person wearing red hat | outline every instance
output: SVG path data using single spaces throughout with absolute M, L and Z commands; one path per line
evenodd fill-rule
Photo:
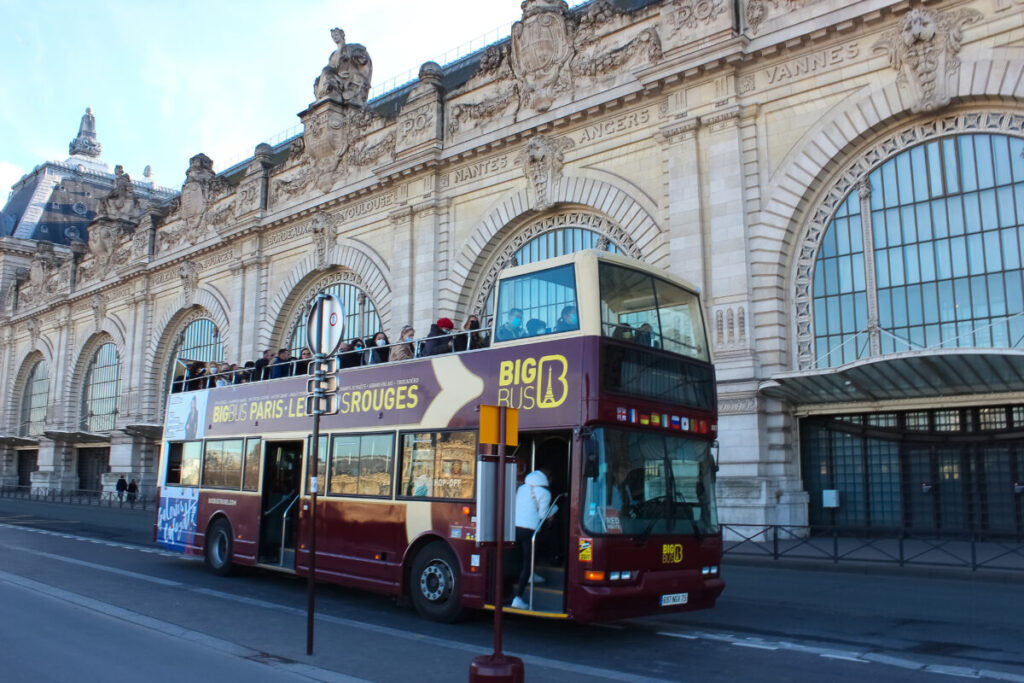
M 437 322 L 431 325 L 427 340 L 425 342 L 423 356 L 438 355 L 452 352 L 452 339 L 448 333 L 454 328 L 454 324 L 450 318 L 442 317 L 437 320 Z

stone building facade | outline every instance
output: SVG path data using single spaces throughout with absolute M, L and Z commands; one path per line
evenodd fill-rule
M 725 522 L 797 524 L 827 520 L 869 527 L 897 509 L 901 525 L 926 519 L 950 529 L 955 486 L 968 521 L 1006 514 L 1005 523 L 1024 524 L 1015 477 L 1024 475 L 1024 362 L 1018 337 L 1021 259 L 973 264 L 974 251 L 1024 245 L 1024 195 L 1024 0 L 596 0 L 570 10 L 561 0 L 527 0 L 508 38 L 451 65 L 423 64 L 417 81 L 368 102 L 372 50 L 331 31 L 336 47 L 315 83 L 312 103 L 300 114 L 304 133 L 275 147 L 260 144 L 251 159 L 218 175 L 202 153 L 193 157 L 179 193 L 165 198 L 117 176 L 81 241 L 45 246 L 38 239 L 0 236 L 0 377 L 0 475 L 4 484 L 67 489 L 82 487 L 84 457 L 99 459 L 103 487 L 123 473 L 153 488 L 166 382 L 187 330 L 204 320 L 219 355 L 230 361 L 254 360 L 264 348 L 291 345 L 300 314 L 317 290 L 337 286 L 356 293 L 368 321 L 393 335 L 408 322 L 424 331 L 433 319 L 486 312 L 496 274 L 514 259 L 597 244 L 635 256 L 700 284 L 718 369 L 721 517 Z M 993 225 L 980 209 L 977 247 L 969 225 L 943 247 L 968 254 L 966 270 L 942 275 L 943 258 L 922 270 L 921 256 L 940 239 L 933 207 L 998 205 Z M 877 452 L 881 444 L 897 444 L 921 424 L 933 439 L 998 437 L 1003 451 L 959 452 L 954 479 L 942 452 Z M 988 278 L 989 295 L 1004 302 L 980 312 L 978 293 L 969 304 L 971 278 Z M 1001 490 L 996 514 L 972 498 L 982 481 Z M 95 402 L 97 382 L 113 383 L 114 403 Z M 840 490 L 840 509 L 822 507 L 823 490 Z M 945 303 L 973 311 L 945 323 Z M 950 492 L 921 501 L 917 485 Z M 937 298 L 934 326 L 920 291 Z

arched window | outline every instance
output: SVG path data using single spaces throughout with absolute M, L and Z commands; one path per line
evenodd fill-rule
M 223 362 L 224 358 L 223 341 L 216 326 L 210 319 L 199 319 L 192 322 L 178 335 L 172 354 L 172 359 L 166 373 L 164 387 L 169 385 L 172 375 L 176 378 L 176 386 L 180 389 L 185 368 L 192 362 Z
M 112 343 L 105 343 L 97 350 L 88 367 L 83 388 L 81 429 L 90 432 L 104 432 L 113 430 L 119 408 L 121 368 L 117 347 Z
M 48 389 L 49 383 L 47 362 L 39 359 L 33 366 L 25 385 L 23 394 L 20 421 L 20 435 L 26 437 L 37 436 L 43 433 L 46 410 L 48 403 Z
M 336 283 L 325 288 L 321 291 L 337 296 L 343 303 L 346 311 L 344 334 L 346 340 L 368 337 L 381 330 L 381 321 L 371 300 L 360 288 L 352 284 Z M 307 299 L 297 312 L 293 323 L 288 345 L 293 355 L 297 357 L 306 346 L 306 322 L 309 311 L 315 298 L 315 294 Z
M 815 265 L 813 290 L 816 366 L 835 366 L 872 355 L 923 349 L 967 347 L 1024 348 L 1024 140 L 999 134 L 966 134 L 929 141 L 902 152 L 875 168 L 841 205 L 825 232 Z
M 518 249 L 513 256 L 514 265 L 524 265 L 547 259 L 601 246 L 602 234 L 589 229 L 578 227 L 568 227 L 549 231 L 535 237 Z M 487 297 L 482 321 L 485 326 L 493 314 L 494 292 L 492 288 Z M 617 246 L 609 241 L 606 249 L 613 253 L 622 253 Z

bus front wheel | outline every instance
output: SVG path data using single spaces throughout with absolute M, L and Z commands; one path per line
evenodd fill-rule
M 209 527 L 206 534 L 204 551 L 206 564 L 214 573 L 220 576 L 227 576 L 232 570 L 232 561 L 233 540 L 230 524 L 224 519 L 217 519 Z
M 463 613 L 461 602 L 461 576 L 456 558 L 448 546 L 440 542 L 433 542 L 421 549 L 416 555 L 412 565 L 410 593 L 413 604 L 420 615 L 431 620 L 448 623 L 457 620 Z

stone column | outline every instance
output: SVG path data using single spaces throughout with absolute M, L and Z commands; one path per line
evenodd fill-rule
M 7 488 L 17 486 L 18 482 L 18 462 L 17 453 L 12 447 L 5 445 L 0 445 L 0 488 Z
M 418 336 L 426 334 L 428 328 L 423 327 L 424 322 L 414 317 L 413 302 L 413 293 L 415 289 L 414 255 L 413 212 L 409 207 L 404 207 L 393 212 L 389 216 L 392 227 L 393 245 L 391 267 L 392 280 L 391 311 L 392 330 L 387 331 L 390 339 L 395 340 L 404 325 L 411 324 L 416 328 Z
M 115 492 L 117 479 L 123 474 L 128 482 L 135 479 L 140 488 L 140 496 L 145 491 L 152 495 L 154 490 L 158 465 L 159 440 L 138 434 L 129 434 L 122 431 L 116 431 L 111 434 L 110 449 L 110 463 L 111 471 L 102 475 L 103 492 Z
M 71 491 L 79 488 L 76 453 L 74 447 L 62 440 L 56 440 L 45 438 L 40 438 L 38 456 L 38 471 L 32 473 L 32 490 L 42 492 L 53 491 Z

